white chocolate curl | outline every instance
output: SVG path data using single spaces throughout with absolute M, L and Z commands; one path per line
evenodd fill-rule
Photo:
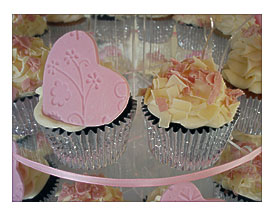
M 216 70 L 217 66 L 214 64 L 213 59 L 202 60 L 196 57 L 193 57 L 180 62 L 173 60 L 163 67 L 157 77 L 153 79 L 153 83 L 151 87 L 147 88 L 144 95 L 144 102 L 148 107 L 148 109 L 152 114 L 160 119 L 159 126 L 165 128 L 169 127 L 170 122 L 178 123 L 187 128 L 191 129 L 206 126 L 217 128 L 232 121 L 239 105 L 239 103 L 236 98 L 244 93 L 238 89 L 235 90 L 227 89 L 220 73 Z

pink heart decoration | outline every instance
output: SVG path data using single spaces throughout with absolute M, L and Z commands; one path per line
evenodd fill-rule
M 22 201 L 22 200 L 24 196 L 24 185 L 22 181 L 22 179 L 18 171 L 18 161 L 16 161 L 13 157 L 12 162 L 12 201 L 14 202 L 18 202 Z M 14 155 L 16 152 L 16 145 L 14 141 L 12 144 L 12 149 Z
M 171 185 L 164 193 L 161 198 L 161 201 L 164 202 L 201 202 L 220 201 L 224 201 L 220 199 L 204 199 L 199 190 L 193 183 L 189 182 L 182 182 L 182 183 Z
M 45 66 L 43 82 L 43 113 L 47 116 L 65 123 L 82 126 L 98 126 L 110 123 L 120 115 L 126 107 L 130 96 L 130 92 L 127 80 L 121 75 L 99 64 L 98 48 L 95 41 L 91 35 L 82 31 L 72 31 L 59 38 L 53 46 L 48 56 Z

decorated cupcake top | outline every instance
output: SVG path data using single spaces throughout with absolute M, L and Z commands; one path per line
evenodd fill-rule
M 38 15 L 13 15 L 12 26 L 12 34 L 14 35 L 27 36 L 31 37 L 37 35 L 42 35 L 45 31 L 47 29 L 47 25 L 46 21 L 42 16 Z
M 252 160 L 242 165 L 228 171 L 222 173 L 213 177 L 216 182 L 222 185 L 222 187 L 226 189 L 231 190 L 235 193 L 249 198 L 257 201 L 261 201 L 262 197 L 262 153 Z M 234 131 L 233 136 L 235 143 L 245 151 L 241 151 L 231 145 L 227 145 L 226 149 L 223 152 L 217 164 L 222 164 L 230 162 L 243 156 L 246 155 L 245 150 L 248 154 L 250 152 L 261 146 L 262 142 L 261 143 L 262 136 L 249 135 Z
M 84 17 L 84 15 L 82 14 L 72 14 L 68 15 L 64 14 L 50 14 L 46 15 L 46 20 L 49 22 L 57 23 L 61 22 L 66 23 L 77 21 Z
M 64 183 L 63 182 L 61 191 L 56 194 L 57 197 L 58 195 L 58 202 L 108 202 L 123 201 L 123 199 L 122 192 L 118 189 L 120 188 L 109 187 L 111 186 L 94 185 L 85 183 L 78 182 L 74 182 L 73 184 Z
M 44 67 L 47 57 L 49 50 L 44 44 L 42 39 L 34 37 L 22 37 L 13 35 L 12 40 L 12 79 L 13 95 L 13 99 L 26 93 L 30 92 L 34 92 L 36 88 L 42 85 Z
M 237 87 L 243 89 L 247 89 L 251 92 L 258 94 L 262 94 L 262 42 L 261 27 L 255 24 L 248 27 L 249 28 L 244 28 L 236 37 L 232 42 L 231 49 L 229 53 L 227 62 L 222 72 L 224 77 L 228 82 Z
M 225 35 L 232 35 L 232 33 L 238 29 L 245 21 L 247 19 L 251 16 L 249 15 L 245 15 L 237 14 L 231 15 L 233 14 L 223 14 L 219 15 L 213 15 L 215 23 L 215 27 Z M 246 25 L 248 28 L 249 23 L 247 23 Z M 254 23 L 254 20 L 253 21 Z
M 67 33 L 57 40 L 53 46 L 48 56 L 45 66 L 45 71 L 43 81 L 43 98 L 42 95 L 42 90 L 39 89 L 40 97 L 39 103 L 35 109 L 35 117 L 38 122 L 44 126 L 51 127 L 61 127 L 66 130 L 71 126 L 78 127 L 90 127 L 99 126 L 111 123 L 114 120 L 123 112 L 129 101 L 130 93 L 127 80 L 120 74 L 100 65 L 99 60 L 98 51 L 95 40 L 88 33 L 81 31 L 73 31 Z
M 191 129 L 206 126 L 217 128 L 233 120 L 233 118 L 239 105 L 239 103 L 236 98 L 244 93 L 238 89 L 234 90 L 226 88 L 225 84 L 220 73 L 216 70 L 216 66 L 211 58 L 203 60 L 194 56 L 193 58 L 188 58 L 181 62 L 172 59 L 171 61 L 162 68 L 157 77 L 154 78 L 152 85 L 145 90 L 143 90 L 144 102 L 151 113 L 160 119 L 159 124 L 160 127 L 168 128 L 170 123 L 171 122 L 180 124 L 185 127 Z

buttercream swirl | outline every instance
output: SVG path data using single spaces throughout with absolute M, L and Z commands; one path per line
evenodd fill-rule
M 56 23 L 60 22 L 67 23 L 77 21 L 84 17 L 84 15 L 82 14 L 74 14 L 70 15 L 60 14 L 48 14 L 46 17 L 47 21 L 50 22 Z
M 233 118 L 239 105 L 239 103 L 236 98 L 244 93 L 238 89 L 232 90 L 227 88 L 223 80 L 221 75 L 217 70 L 212 58 L 208 59 L 202 60 L 194 56 L 193 58 L 188 58 L 181 62 L 172 59 L 169 63 L 162 67 L 157 77 L 153 78 L 153 83 L 150 87 L 143 91 L 144 98 L 144 102 L 147 106 L 149 111 L 154 115 L 160 119 L 159 126 L 165 128 L 169 127 L 170 122 L 181 124 L 183 126 L 190 129 L 206 126 L 217 128 L 233 120 Z
M 231 50 L 229 53 L 227 62 L 222 72 L 224 79 L 236 87 L 243 89 L 247 89 L 252 92 L 256 94 L 262 94 L 262 43 L 261 28 L 255 25 L 251 25 L 250 27 L 242 30 L 236 37 L 232 42 Z
M 235 193 L 249 198 L 258 201 L 262 201 L 262 154 L 261 154 L 249 162 L 228 171 L 222 173 L 213 177 L 216 182 L 222 185 L 222 187 Z M 243 134 L 235 130 L 232 135 L 235 140 L 236 144 L 248 152 L 252 151 L 262 145 L 261 136 Z M 239 158 L 245 154 L 231 145 L 227 145 L 226 149 L 223 152 L 217 164 L 223 164 Z
M 249 18 L 250 15 L 242 15 L 238 14 L 234 15 L 227 14 L 224 14 L 220 15 L 213 15 L 215 23 L 215 27 L 225 35 L 232 35 L 232 33 L 238 29 L 245 21 L 245 20 Z M 255 20 L 253 20 L 244 25 L 247 27 L 252 21 L 254 24 Z
M 45 31 L 47 29 L 47 25 L 46 21 L 42 16 L 38 15 L 13 15 L 12 24 L 12 33 L 13 35 L 26 36 L 31 37 L 37 35 L 42 35 Z
M 44 70 L 44 66 L 48 55 L 49 49 L 43 44 L 43 40 L 39 38 L 33 37 L 22 37 L 13 35 L 12 40 L 13 44 L 12 53 L 12 77 L 13 95 L 13 99 L 19 96 L 23 96 L 25 93 L 32 92 L 38 87 L 42 85 L 43 74 Z

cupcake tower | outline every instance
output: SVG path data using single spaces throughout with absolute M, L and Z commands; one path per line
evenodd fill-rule
M 13 102 L 14 131 L 22 137 L 29 135 L 35 131 L 43 131 L 54 153 L 62 164 L 69 168 L 91 170 L 102 168 L 117 161 L 125 150 L 137 105 L 136 101 L 132 99 L 128 82 L 123 76 L 112 70 L 112 66 L 108 67 L 100 65 L 100 59 L 96 41 L 91 34 L 77 29 L 66 33 L 56 41 L 50 51 L 43 44 L 41 38 L 32 38 L 13 36 L 13 81 L 14 98 L 22 97 Z M 261 88 L 261 38 L 259 26 L 253 25 L 243 30 L 237 39 L 232 42 L 232 48 L 222 74 L 218 72 L 218 68 L 211 57 L 203 58 L 196 55 L 189 58 L 179 60 L 171 59 L 162 61 L 160 67 L 152 73 L 156 75 L 149 87 L 140 91 L 143 98 L 142 109 L 145 119 L 145 124 L 149 149 L 160 163 L 183 171 L 188 170 L 200 170 L 214 165 L 222 153 L 231 155 L 226 144 L 234 127 L 247 129 L 253 134 L 261 134 L 261 129 L 255 127 L 259 124 L 247 123 L 251 117 L 241 117 L 238 127 L 237 121 L 240 115 L 252 114 L 250 110 L 246 111 L 249 107 L 258 108 L 257 114 L 261 117 L 261 102 L 258 98 Z M 64 184 L 59 195 L 59 201 L 122 201 L 121 194 L 111 188 L 75 182 L 74 185 Z M 163 21 L 171 22 L 171 17 L 156 18 L 152 17 L 144 21 L 152 23 Z M 242 90 L 238 88 L 246 89 L 257 94 L 257 98 L 247 99 Z M 105 191 L 99 199 L 94 199 L 94 191 Z M 227 87 L 223 78 L 237 88 L 231 89 Z M 167 191 L 163 199 L 174 200 Z M 250 151 L 256 148 L 252 143 L 246 143 Z M 259 166 L 261 158 L 256 158 L 252 164 Z M 140 38 L 146 42 L 148 34 L 140 34 Z M 48 22 L 54 22 L 58 20 L 53 17 L 47 16 Z M 26 92 L 33 94 L 34 89 L 39 96 L 26 96 Z M 232 171 L 230 175 L 237 176 L 236 172 Z M 243 194 L 239 191 L 231 189 L 236 193 Z M 257 181 L 255 188 L 262 182 Z M 223 155 L 219 162 L 224 162 Z M 200 195 L 198 201 L 204 200 Z M 242 104 L 245 99 L 246 106 Z M 65 18 L 62 22 L 67 23 Z M 110 198 L 109 194 L 115 197 Z M 187 187 L 192 188 L 192 184 Z

